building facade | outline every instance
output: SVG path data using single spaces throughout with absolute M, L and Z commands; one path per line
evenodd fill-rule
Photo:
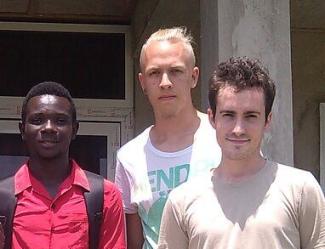
M 183 0 L 173 1 L 169 0 L 105 1 L 95 0 L 90 2 L 86 0 L 68 1 L 41 1 L 33 0 L 19 1 L 15 4 L 8 0 L 4 0 L 0 8 L 0 30 L 5 38 L 5 31 L 18 32 L 51 32 L 93 34 L 122 34 L 124 54 L 118 55 L 108 50 L 107 54 L 112 60 L 108 64 L 108 68 L 120 57 L 125 58 L 120 69 L 124 77 L 110 73 L 112 80 L 118 79 L 122 81 L 114 88 L 110 80 L 95 80 L 90 75 L 88 81 L 81 86 L 76 82 L 67 88 L 74 94 L 79 87 L 97 86 L 117 94 L 91 97 L 82 95 L 77 98 L 78 113 L 83 125 L 80 141 L 77 147 L 90 143 L 96 136 L 106 156 L 97 155 L 97 171 L 113 179 L 114 173 L 114 154 L 120 146 L 153 122 L 151 107 L 143 95 L 137 79 L 139 54 L 142 44 L 151 33 L 161 27 L 186 26 L 192 33 L 196 41 L 195 51 L 201 71 L 200 83 L 193 93 L 195 106 L 202 111 L 206 110 L 208 103 L 207 99 L 208 79 L 215 64 L 232 56 L 248 56 L 260 59 L 267 67 L 277 86 L 277 95 L 274 105 L 273 123 L 270 131 L 265 137 L 263 145 L 263 153 L 270 159 L 311 171 L 321 183 L 325 187 L 325 110 L 323 103 L 325 103 L 325 2 L 321 0 L 302 1 L 296 0 Z M 8 134 L 17 134 L 16 124 L 19 118 L 19 102 L 23 94 L 13 97 L 4 90 L 0 94 L 0 133 L 4 142 L 0 142 L 0 153 L 4 156 L 10 156 L 7 141 L 14 140 L 19 144 L 19 137 L 12 136 L 9 139 Z M 0 84 L 10 85 L 11 79 L 2 77 Z M 55 80 L 43 73 L 41 80 Z M 74 55 L 62 56 L 65 61 Z M 30 84 L 23 79 L 20 85 Z M 16 56 L 17 60 L 21 60 L 22 56 Z M 46 52 L 41 58 L 47 58 Z M 107 84 L 113 88 L 104 88 Z M 64 41 L 69 43 L 69 37 Z M 123 94 L 117 97 L 119 91 Z M 7 157 L 3 160 L 13 160 Z M 85 159 L 85 163 L 92 163 Z

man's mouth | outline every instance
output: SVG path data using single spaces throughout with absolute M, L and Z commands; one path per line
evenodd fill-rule
M 177 97 L 175 96 L 177 95 L 163 95 L 158 98 L 161 100 L 171 100 Z
M 58 140 L 56 139 L 43 139 L 39 141 L 40 146 L 45 149 L 50 149 L 56 147 L 58 143 Z
M 57 143 L 57 140 L 41 140 L 41 143 Z
M 237 144 L 239 145 L 244 144 L 250 141 L 250 139 L 246 138 L 227 138 L 225 139 L 232 143 Z
M 43 137 L 38 141 L 41 143 L 46 143 L 51 144 L 58 143 L 58 141 L 57 137 Z

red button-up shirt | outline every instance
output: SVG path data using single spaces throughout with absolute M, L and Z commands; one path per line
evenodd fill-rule
M 88 240 L 88 219 L 86 210 L 86 206 L 83 194 L 85 190 L 89 190 L 89 184 L 86 176 L 83 170 L 72 160 L 72 166 L 71 173 L 62 183 L 56 196 L 52 198 L 40 181 L 33 177 L 26 164 L 21 167 L 15 176 L 15 193 L 18 198 L 13 223 L 12 249 L 24 249 L 28 248 L 35 249 L 60 249 L 67 248 L 86 249 L 89 247 Z M 113 183 L 105 180 L 104 185 L 104 196 L 103 219 L 100 232 L 99 248 L 112 249 L 125 249 L 124 215 L 122 205 L 121 197 L 119 192 Z

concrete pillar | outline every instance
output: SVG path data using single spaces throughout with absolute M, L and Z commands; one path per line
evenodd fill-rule
M 208 0 L 201 0 L 200 5 L 201 27 L 200 26 L 201 33 L 200 38 L 201 38 L 200 42 L 201 46 L 200 51 L 201 58 L 200 69 L 200 76 L 201 82 L 200 86 L 201 94 L 201 109 L 206 111 L 209 105 L 208 100 L 208 81 L 213 70 L 215 66 L 219 60 L 219 53 L 218 46 L 219 42 L 218 25 L 218 1 Z
M 291 64 L 290 43 L 290 15 L 289 0 L 201 0 L 201 61 L 207 63 L 202 63 L 201 71 L 201 75 L 211 73 L 211 63 L 216 63 L 227 59 L 232 56 L 246 56 L 260 59 L 263 64 L 268 68 L 271 76 L 275 82 L 277 87 L 277 94 L 273 108 L 273 118 L 271 130 L 265 137 L 262 150 L 265 156 L 272 160 L 291 165 L 293 165 L 293 132 Z M 202 84 L 207 84 L 207 76 L 203 76 Z

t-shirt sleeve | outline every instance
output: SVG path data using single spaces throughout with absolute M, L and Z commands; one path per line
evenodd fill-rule
M 160 229 L 159 236 L 158 245 L 158 249 L 188 249 L 188 237 L 186 231 L 184 231 L 182 221 L 183 212 L 180 207 L 176 204 L 169 198 L 168 199 L 164 208 Z
M 123 210 L 121 194 L 117 188 L 114 184 L 110 182 L 105 180 L 104 183 L 104 200 L 103 215 L 103 219 L 101 227 L 99 249 L 126 249 L 125 228 L 125 219 Z
M 128 214 L 134 214 L 138 212 L 138 206 L 131 201 L 131 192 L 132 180 L 130 176 L 131 175 L 127 173 L 125 168 L 118 158 L 117 159 L 115 175 L 115 183 L 117 186 L 122 195 L 123 204 L 124 212 Z
M 308 173 L 306 180 L 301 193 L 301 200 L 299 208 L 299 226 L 301 242 L 301 249 L 318 249 L 325 248 L 325 204 L 324 195 L 318 183 L 312 174 Z

